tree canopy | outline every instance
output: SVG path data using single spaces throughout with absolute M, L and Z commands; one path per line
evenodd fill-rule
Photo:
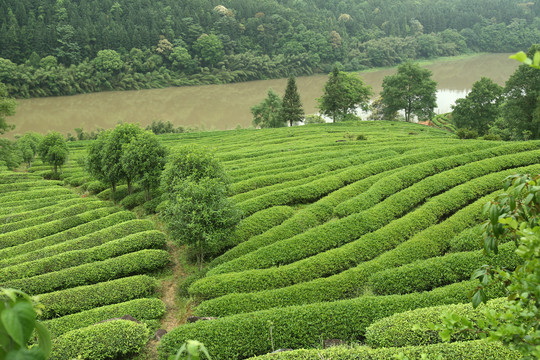
M 38 148 L 38 152 L 43 162 L 52 165 L 54 170 L 55 175 L 58 171 L 58 167 L 61 167 L 66 162 L 69 151 L 63 136 L 57 132 L 50 132 L 44 137 L 40 143 Z
M 260 103 L 256 105 L 251 108 L 251 112 L 253 116 L 253 125 L 263 128 L 273 128 L 282 127 L 286 126 L 286 120 L 281 116 L 282 106 L 282 100 L 276 92 L 269 88 L 267 97 Z
M 411 62 L 408 62 L 398 66 L 396 75 L 386 76 L 383 80 L 382 86 L 381 99 L 384 109 L 384 113 L 391 117 L 395 112 L 400 110 L 404 111 L 405 121 L 412 122 L 414 115 L 420 120 L 426 120 L 431 118 L 434 113 L 433 111 L 436 106 L 436 82 L 431 79 L 432 72 L 422 68 L 418 65 Z
M 500 105 L 503 100 L 502 96 L 503 92 L 503 88 L 488 78 L 483 77 L 473 84 L 471 92 L 464 98 L 458 99 L 453 107 L 453 121 L 458 128 L 463 128 L 475 130 L 481 135 L 487 134 L 490 126 L 500 114 Z
M 282 101 L 282 105 L 280 113 L 281 120 L 288 124 L 292 127 L 294 123 L 298 123 L 303 120 L 304 112 L 296 84 L 295 76 L 290 76 L 288 79 L 286 88 L 284 96 Z
M 6 120 L 6 116 L 10 116 L 15 114 L 15 109 L 17 104 L 15 100 L 9 97 L 6 85 L 0 82 L 0 134 L 4 134 L 5 132 L 10 130 L 14 128 L 14 125 L 9 125 Z
M 323 88 L 323 93 L 322 97 L 318 99 L 318 105 L 319 109 L 322 114 L 330 117 L 334 122 L 345 119 L 347 114 L 355 113 L 357 108 L 367 111 L 369 107 L 369 99 L 372 94 L 371 87 L 367 85 L 355 74 L 349 74 L 341 71 L 335 66 Z

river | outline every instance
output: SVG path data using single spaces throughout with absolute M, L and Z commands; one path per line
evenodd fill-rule
M 74 128 L 84 128 L 87 132 L 99 128 L 112 128 L 119 122 L 133 122 L 145 126 L 156 120 L 170 121 L 176 125 L 197 127 L 203 129 L 231 129 L 238 126 L 249 127 L 252 119 L 250 108 L 264 99 L 270 87 L 283 96 L 287 79 L 275 79 L 220 85 L 212 85 L 131 91 L 118 91 L 57 97 L 41 98 L 19 100 L 15 115 L 8 118 L 8 123 L 15 124 L 17 129 L 5 135 L 9 137 L 29 131 L 44 133 L 50 130 L 74 134 Z M 483 55 L 454 59 L 446 59 L 423 65 L 433 72 L 433 78 L 438 84 L 438 107 L 436 113 L 448 112 L 456 99 L 466 96 L 473 83 L 483 76 L 488 77 L 502 85 L 520 64 L 508 58 L 509 54 L 483 54 Z M 306 114 L 316 113 L 316 98 L 321 96 L 323 86 L 327 79 L 327 75 L 314 75 L 296 78 L 298 87 Z M 396 72 L 394 68 L 361 72 L 360 75 L 365 82 L 373 87 L 374 93 L 379 94 L 383 77 Z

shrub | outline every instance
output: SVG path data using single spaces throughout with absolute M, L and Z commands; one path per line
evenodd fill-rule
M 237 315 L 181 326 L 171 331 L 162 338 L 158 351 L 161 359 L 165 359 L 170 355 L 187 339 L 195 338 L 207 345 L 213 359 L 240 359 L 273 351 L 269 337 L 269 331 L 272 326 L 273 341 L 276 348 L 295 348 L 318 347 L 321 339 L 340 339 L 346 341 L 363 340 L 366 328 L 374 321 L 396 313 L 423 307 L 464 302 L 468 301 L 466 293 L 475 287 L 475 282 L 470 281 L 436 289 L 430 292 L 387 296 L 365 296 L 356 299 L 281 308 Z M 492 289 L 487 296 L 491 298 L 503 296 L 501 287 Z
M 146 275 L 140 275 L 89 285 L 58 291 L 40 295 L 39 299 L 44 306 L 40 319 L 50 319 L 56 317 L 63 316 L 107 305 L 114 304 L 145 297 L 149 297 L 156 293 L 158 285 L 156 280 Z
M 354 360 L 359 359 L 386 360 L 394 358 L 401 354 L 402 358 L 415 359 L 452 359 L 483 360 L 488 359 L 511 360 L 516 360 L 520 358 L 519 353 L 511 350 L 497 342 L 480 341 L 459 342 L 447 344 L 436 344 L 432 345 L 401 348 L 390 348 L 372 349 L 368 347 L 333 347 L 322 350 L 300 350 L 267 355 L 254 358 L 251 360 L 286 360 L 290 359 L 301 360 L 316 360 L 325 359 Z
M 505 160 L 480 162 L 473 167 L 464 167 L 452 174 L 442 173 L 418 184 L 389 198 L 371 209 L 357 215 L 352 215 L 339 221 L 331 222 L 287 240 L 281 241 L 251 253 L 221 266 L 229 271 L 240 271 L 244 269 L 258 269 L 230 274 L 225 274 L 208 277 L 193 284 L 189 290 L 192 294 L 206 298 L 218 296 L 233 292 L 248 292 L 290 285 L 298 280 L 305 281 L 314 277 L 328 275 L 328 273 L 315 275 L 314 271 L 320 267 L 320 261 L 303 262 L 303 272 L 293 265 L 267 269 L 271 266 L 287 264 L 345 244 L 366 233 L 382 227 L 399 215 L 419 203 L 421 199 L 433 193 L 458 184 L 471 178 L 522 162 L 514 157 L 505 156 Z M 441 196 L 443 200 L 439 200 L 442 209 L 456 197 L 460 198 L 459 192 L 465 192 L 469 198 L 469 201 L 496 189 L 497 184 L 507 176 L 517 171 L 538 169 L 538 165 L 524 169 L 513 169 L 487 175 L 478 178 L 463 186 Z M 523 155 L 524 163 L 533 162 L 540 152 L 530 152 L 532 156 L 527 160 L 528 154 Z M 368 249 L 361 252 L 363 254 L 370 251 Z M 361 260 L 368 260 L 372 257 L 366 257 Z M 380 247 L 379 241 L 374 244 Z
M 160 299 L 152 298 L 144 298 L 142 299 L 137 299 L 117 304 L 109 305 L 49 320 L 42 322 L 50 331 L 52 338 L 57 337 L 69 331 L 81 328 L 95 324 L 101 321 L 124 316 L 129 315 L 140 321 L 144 320 L 159 319 L 164 315 L 166 310 L 165 305 Z
M 89 211 L 62 219 L 56 220 L 42 224 L 24 228 L 5 234 L 0 234 L 0 249 L 19 245 L 34 240 L 42 238 L 59 233 L 61 232 L 106 216 L 118 211 L 118 208 L 114 207 L 109 207 Z
M 482 308 L 474 309 L 470 303 L 466 304 L 462 304 L 446 305 L 417 309 L 400 313 L 378 320 L 370 325 L 366 331 L 366 345 L 373 347 L 395 347 L 412 346 L 433 344 L 442 342 L 438 332 L 434 330 L 429 330 L 429 323 L 439 323 L 441 315 L 446 312 L 451 312 L 465 317 L 471 321 L 486 320 Z M 453 335 L 451 341 L 462 341 L 478 339 L 480 334 L 472 332 Z M 495 310 L 503 310 L 505 298 L 491 300 L 486 307 Z
M 477 131 L 476 130 L 460 128 L 456 132 L 457 137 L 460 139 L 474 139 L 478 138 L 479 135 Z
M 62 289 L 101 282 L 132 275 L 140 274 L 159 269 L 165 266 L 169 263 L 169 253 L 163 250 L 142 250 L 137 252 L 124 255 L 102 261 L 98 261 L 32 277 L 4 282 L 2 285 L 14 288 L 34 294 L 40 294 Z
M 122 357 L 140 352 L 149 340 L 149 331 L 145 325 L 136 323 L 132 321 L 121 320 L 117 320 L 94 325 L 84 328 L 71 331 L 53 340 L 50 360 L 90 359 L 94 360 L 103 359 L 112 359 Z
M 140 232 L 87 249 L 77 250 L 64 252 L 56 255 L 16 265 L 5 267 L 0 270 L 0 282 L 15 279 L 26 278 L 38 275 L 98 261 L 102 261 L 125 254 L 134 252 L 145 249 L 160 249 L 164 247 L 166 242 L 165 236 L 162 232 L 155 230 L 146 231 Z
M 64 242 L 88 235 L 89 239 L 95 237 L 93 234 L 105 228 L 120 224 L 127 221 L 132 220 L 137 217 L 132 212 L 126 211 L 119 211 L 112 214 L 76 227 L 42 238 L 37 239 L 20 245 L 4 249 L 0 249 L 0 264 L 5 265 L 13 265 L 19 262 L 19 257 L 15 258 L 18 255 L 26 261 L 33 259 L 41 258 L 44 254 L 44 248 L 55 245 L 61 246 Z M 105 234 L 101 233 L 99 235 L 103 236 Z
M 499 267 L 513 269 L 521 263 L 521 259 L 515 252 L 516 248 L 514 242 L 503 244 L 500 248 L 499 254 L 495 256 L 488 256 L 484 255 L 482 250 L 470 252 L 455 253 L 433 258 L 422 260 L 393 269 L 386 270 L 373 275 L 369 280 L 369 287 L 376 294 L 400 294 L 412 292 L 423 291 L 470 278 L 470 275 L 484 264 L 489 263 Z

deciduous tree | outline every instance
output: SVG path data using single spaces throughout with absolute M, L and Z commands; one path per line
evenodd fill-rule
M 44 137 L 39 146 L 38 151 L 41 158 L 44 163 L 48 163 L 53 166 L 54 171 L 55 175 L 58 171 L 58 167 L 61 167 L 66 162 L 69 151 L 63 136 L 57 132 L 50 132 Z
M 488 78 L 483 77 L 473 84 L 471 92 L 464 98 L 458 99 L 453 107 L 453 119 L 455 124 L 458 128 L 462 128 L 476 130 L 481 135 L 485 135 L 488 131 L 490 126 L 500 114 L 500 105 L 502 101 L 503 88 Z
M 399 66 L 395 75 L 387 76 L 383 79 L 381 97 L 386 114 L 394 114 L 396 111 L 403 110 L 405 114 L 405 120 L 409 122 L 412 121 L 412 116 L 416 116 L 421 120 L 429 119 L 434 115 L 433 111 L 436 106 L 436 82 L 431 79 L 432 72 L 426 69 L 422 69 L 419 65 L 408 62 Z
M 262 128 L 274 128 L 286 126 L 286 120 L 281 116 L 282 101 L 278 94 L 271 89 L 269 89 L 267 98 L 260 103 L 256 105 L 251 108 L 251 112 L 253 115 L 253 125 L 258 126 Z
M 0 82 L 0 134 L 4 134 L 5 132 L 11 130 L 16 126 L 10 125 L 6 122 L 6 117 L 9 116 L 14 115 L 16 106 L 17 104 L 15 100 L 9 97 L 6 85 Z
M 366 112 L 369 108 L 369 99 L 372 94 L 371 87 L 367 85 L 355 74 L 349 74 L 342 72 L 335 66 L 323 89 L 324 92 L 322 97 L 318 99 L 318 106 L 321 113 L 332 118 L 333 122 L 337 120 L 342 120 L 347 114 L 354 113 L 359 107 Z

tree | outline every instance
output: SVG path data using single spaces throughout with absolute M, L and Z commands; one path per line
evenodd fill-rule
M 335 66 L 328 80 L 325 84 L 323 96 L 318 99 L 319 107 L 321 113 L 332 118 L 333 122 L 344 119 L 347 114 L 354 113 L 358 107 L 365 111 L 369 110 L 369 99 L 372 94 L 371 87 L 367 85 L 355 74 L 349 74 L 342 72 Z
M 203 34 L 199 38 L 193 45 L 193 49 L 199 56 L 203 65 L 212 67 L 222 60 L 224 56 L 224 50 L 223 45 L 220 39 L 216 35 L 210 34 L 212 35 Z
M 257 105 L 256 105 L 251 108 L 251 112 L 254 116 L 253 123 L 254 126 L 258 126 L 262 128 L 274 128 L 286 126 L 286 120 L 281 116 L 282 101 L 277 93 L 276 93 L 271 89 L 269 89 L 267 98 Z
M 519 67 L 509 79 L 506 83 L 504 91 L 506 100 L 503 110 L 503 115 L 506 125 L 511 131 L 516 139 L 522 139 L 528 135 L 534 139 L 540 139 L 540 71 L 531 66 L 524 64 Z M 540 50 L 540 45 L 533 45 L 529 50 L 527 54 L 529 58 L 540 58 L 536 53 Z
M 281 120 L 286 123 L 288 122 L 290 126 L 293 126 L 293 123 L 302 121 L 304 113 L 297 88 L 295 78 L 294 76 L 290 76 L 288 80 L 284 96 L 282 101 L 282 105 L 280 115 Z
M 60 167 L 66 162 L 69 151 L 63 137 L 60 133 L 56 132 L 50 132 L 44 137 L 39 146 L 38 151 L 41 158 L 44 163 L 48 163 L 53 166 L 55 175 L 57 173 L 58 167 Z
M 169 202 L 163 213 L 169 230 L 174 240 L 179 244 L 186 244 L 192 246 L 196 252 L 198 268 L 202 270 L 205 253 L 215 244 L 225 240 L 230 234 L 240 219 L 239 213 L 226 196 L 226 186 L 219 179 L 206 177 L 196 181 L 185 180 L 176 185 L 173 192 L 169 194 Z
M 159 186 L 161 173 L 165 164 L 166 149 L 159 141 L 156 135 L 149 131 L 138 134 L 131 142 L 123 145 L 123 153 L 120 159 L 123 169 L 127 177 L 138 181 L 142 186 L 145 192 L 145 199 L 150 201 L 150 191 Z
M 10 116 L 14 115 L 17 103 L 14 99 L 9 97 L 6 85 L 0 82 L 0 134 L 4 134 L 7 131 L 14 129 L 16 127 L 13 125 L 8 125 L 6 121 L 6 116 Z
M 484 77 L 473 84 L 471 92 L 464 98 L 458 99 L 453 107 L 452 115 L 455 124 L 458 128 L 462 128 L 475 130 L 481 135 L 485 135 L 500 113 L 500 105 L 502 101 L 503 88 L 488 78 Z
M 129 143 L 138 135 L 144 131 L 138 125 L 125 123 L 117 126 L 107 135 L 102 148 L 99 152 L 101 159 L 101 170 L 111 185 L 112 183 L 113 193 L 116 189 L 116 184 L 122 180 L 126 180 L 128 187 L 128 193 L 132 194 L 132 174 L 126 174 L 122 165 L 121 160 L 123 153 L 123 146 Z
M 94 65 L 98 71 L 109 73 L 114 73 L 118 72 L 122 68 L 124 64 L 119 53 L 113 50 L 100 50 L 97 54 L 96 58 L 94 58 Z
M 86 160 L 86 169 L 95 179 L 111 185 L 114 192 L 116 188 L 116 180 L 113 178 L 109 178 L 108 174 L 105 172 L 103 162 L 104 157 L 102 153 L 108 141 L 108 139 L 111 133 L 111 129 L 100 133 L 96 139 L 90 143 L 87 150 L 88 154 Z
M 22 156 L 24 162 L 26 162 L 28 167 L 30 167 L 33 160 L 38 153 L 39 145 L 43 139 L 43 135 L 36 133 L 29 132 L 31 133 L 27 133 L 17 140 L 16 144 Z
M 178 147 L 168 156 L 166 165 L 161 177 L 161 183 L 163 188 L 166 193 L 172 193 L 177 185 L 185 181 L 193 181 L 197 182 L 201 179 L 206 177 L 219 179 L 222 183 L 228 183 L 228 180 L 221 164 L 210 150 L 206 148 L 193 145 Z
M 196 249 L 198 268 L 202 269 L 205 254 L 213 246 L 226 238 L 240 219 L 240 214 L 226 196 L 228 186 L 228 182 L 220 162 L 207 149 L 191 145 L 183 147 L 171 154 L 162 175 L 162 186 L 168 199 L 167 206 L 161 213 L 175 241 L 181 244 L 187 244 Z
M 408 62 L 399 66 L 395 75 L 386 76 L 383 80 L 381 96 L 385 114 L 393 114 L 397 111 L 402 110 L 405 112 L 405 120 L 409 122 L 412 121 L 411 116 L 416 116 L 421 120 L 430 119 L 434 113 L 433 111 L 436 106 L 436 82 L 431 79 L 432 72 L 426 69 L 422 69 L 419 65 Z

